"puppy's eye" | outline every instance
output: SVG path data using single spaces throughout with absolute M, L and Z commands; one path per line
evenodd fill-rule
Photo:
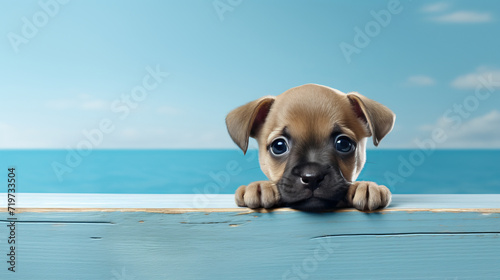
M 274 140 L 270 146 L 270 150 L 272 154 L 276 156 L 280 156 L 288 152 L 289 149 L 287 140 L 284 138 L 278 138 Z
M 336 137 L 335 142 L 335 147 L 338 152 L 343 153 L 348 153 L 354 150 L 355 146 L 352 140 L 346 136 L 344 135 L 340 135 Z

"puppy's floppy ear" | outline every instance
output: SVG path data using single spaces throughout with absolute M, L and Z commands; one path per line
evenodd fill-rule
M 370 131 L 372 135 L 374 145 L 377 147 L 381 139 L 391 131 L 394 125 L 395 121 L 395 114 L 389 109 L 385 106 L 358 93 L 353 92 L 347 94 L 347 95 L 356 114 L 359 118 L 367 124 Z
M 228 131 L 232 139 L 240 148 L 245 154 L 248 147 L 249 137 L 255 137 L 264 122 L 275 99 L 275 96 L 267 96 L 248 103 L 233 110 L 226 116 L 226 123 Z

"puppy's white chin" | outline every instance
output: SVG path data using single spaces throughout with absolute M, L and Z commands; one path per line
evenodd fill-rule
M 288 205 L 291 208 L 298 210 L 312 212 L 318 212 L 330 210 L 334 209 L 337 204 L 337 202 L 335 201 L 327 200 L 315 197 L 311 197 L 311 198 L 304 200 L 292 203 Z

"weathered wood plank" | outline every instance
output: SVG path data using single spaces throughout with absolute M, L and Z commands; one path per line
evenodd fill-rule
M 150 212 L 148 207 L 128 211 L 124 208 L 118 211 L 100 206 L 101 211 L 88 211 L 82 208 L 65 211 L 54 209 L 48 212 L 25 211 L 17 214 L 17 273 L 7 272 L 7 264 L 0 265 L 0 279 L 236 279 L 500 279 L 500 211 L 476 211 L 481 200 L 491 210 L 500 204 L 489 196 L 469 200 L 465 197 L 444 203 L 447 210 L 437 208 L 438 204 L 428 203 L 427 207 L 433 211 L 396 209 L 372 213 L 349 211 L 315 214 L 287 210 L 265 213 L 227 208 L 222 211 L 207 211 L 201 208 L 183 212 Z M 7 239 L 6 212 L 0 212 L 0 238 Z M 407 208 L 420 203 L 401 200 L 396 195 L 395 206 Z M 4 243 L 1 253 L 4 257 L 8 245 Z M 468 211 L 455 211 L 466 205 Z M 431 197 L 437 203 L 441 201 Z
M 202 209 L 228 209 L 231 211 L 238 209 L 245 212 L 246 208 L 237 208 L 234 201 L 234 195 L 228 194 L 212 195 L 192 194 L 85 194 L 20 193 L 16 195 L 18 208 L 57 209 L 79 209 L 83 208 L 92 209 Z M 415 195 L 403 195 L 393 195 L 393 199 L 390 207 L 386 210 L 408 210 L 413 209 L 417 210 L 436 209 L 500 209 L 500 194 L 479 195 L 469 194 L 457 194 Z M 6 199 L 0 199 L 0 209 L 6 207 Z M 5 193 L 0 193 L 0 197 L 7 197 Z

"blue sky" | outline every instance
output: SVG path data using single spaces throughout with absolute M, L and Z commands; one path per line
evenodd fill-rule
M 388 106 L 397 114 L 396 127 L 381 143 L 381 148 L 415 148 L 417 142 L 434 141 L 438 148 L 500 148 L 500 1 L 227 1 L 70 1 L 42 0 L 38 1 L 1 1 L 0 50 L 0 148 L 62 148 L 82 146 L 87 134 L 93 136 L 93 148 L 235 148 L 226 131 L 224 117 L 231 109 L 265 95 L 277 95 L 292 87 L 307 83 L 317 83 L 333 87 L 345 92 L 357 91 Z M 341 46 L 356 48 L 356 52 L 346 56 Z M 432 135 L 437 131 L 446 136 L 435 142 Z M 122 100 L 140 94 L 131 104 Z M 94 133 L 104 123 L 108 130 Z

